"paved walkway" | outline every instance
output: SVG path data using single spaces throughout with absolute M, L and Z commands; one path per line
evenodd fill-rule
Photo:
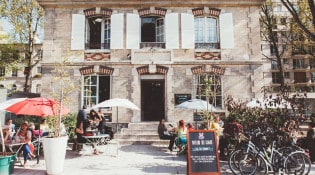
M 178 174 L 182 175 L 186 174 L 187 163 L 186 162 L 186 156 L 182 155 L 176 155 L 176 152 L 170 152 L 165 149 L 167 148 L 161 148 L 149 145 L 120 145 L 117 152 L 117 144 L 113 143 L 104 146 L 100 146 L 100 150 L 104 153 L 97 155 L 91 155 L 89 149 L 85 149 L 86 151 L 79 152 L 72 151 L 69 147 L 67 151 L 64 170 L 64 175 L 116 175 L 148 175 L 146 174 L 165 175 Z M 14 175 L 46 175 L 45 162 L 42 157 L 38 165 L 36 160 L 30 160 L 27 168 L 24 168 L 17 163 L 14 170 Z M 226 162 L 220 162 L 222 175 L 228 174 L 232 174 L 227 166 Z M 312 167 L 312 172 L 315 173 L 315 167 Z

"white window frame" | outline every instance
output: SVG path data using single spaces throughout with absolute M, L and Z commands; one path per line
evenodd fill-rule
M 219 43 L 218 21 L 218 20 L 219 19 L 207 16 L 203 16 L 201 17 L 197 16 L 194 20 L 194 24 L 195 30 L 194 28 L 195 34 L 195 43 Z

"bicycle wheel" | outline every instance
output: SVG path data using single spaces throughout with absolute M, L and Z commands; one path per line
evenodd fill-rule
M 304 175 L 305 175 L 309 174 L 311 167 L 311 161 L 308 155 L 307 155 L 303 152 L 294 152 L 290 154 L 289 154 L 287 158 L 285 159 L 284 164 L 285 173 L 287 174 Z
M 259 175 L 265 175 L 268 173 L 268 169 L 267 164 L 265 160 L 262 156 L 258 154 L 259 155 L 249 152 L 251 153 L 247 153 L 243 152 L 243 153 L 239 155 L 238 160 L 239 165 L 239 170 L 240 174 L 247 175 L 254 175 L 252 174 Z
M 258 160 L 254 154 L 250 153 L 242 153 L 238 158 L 238 162 L 239 170 L 242 175 L 254 175 L 256 172 L 258 168 L 259 164 Z
M 238 163 L 239 157 L 243 154 L 243 150 L 239 149 L 234 151 L 230 154 L 230 155 L 228 163 L 229 165 L 229 167 L 233 174 L 236 175 L 240 174 Z

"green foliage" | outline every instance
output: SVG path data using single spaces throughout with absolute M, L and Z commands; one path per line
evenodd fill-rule
M 289 122 L 294 121 L 297 125 L 294 127 L 299 127 L 299 123 L 304 122 L 306 118 L 305 117 L 305 111 L 307 106 L 305 105 L 306 95 L 302 93 L 302 94 L 298 93 L 290 95 L 286 93 L 279 93 L 281 94 L 270 95 L 264 94 L 265 99 L 268 103 L 277 104 L 281 104 L 284 100 L 290 103 L 291 110 L 285 107 L 283 108 L 277 107 L 279 108 L 260 108 L 256 107 L 252 108 L 246 106 L 247 102 L 243 102 L 239 100 L 233 99 L 233 97 L 229 96 L 225 99 L 225 105 L 229 113 L 227 120 L 234 118 L 240 121 L 240 123 L 244 126 L 244 130 L 249 130 L 256 129 L 263 123 L 267 125 L 275 131 L 279 131 L 281 128 L 285 128 Z
M 1 44 L 0 47 L 0 67 L 5 67 L 7 69 L 13 69 L 18 67 L 18 63 L 21 61 L 21 57 L 20 57 L 19 53 L 16 48 L 18 47 L 18 46 L 11 44 Z
M 33 122 L 35 125 L 35 129 L 38 129 L 40 124 L 42 123 L 43 118 L 36 116 L 18 116 L 16 119 L 16 128 L 19 128 L 21 124 L 23 124 L 26 120 L 29 123 Z
M 74 113 L 70 113 L 62 117 L 62 123 L 63 123 L 68 135 L 69 139 L 72 139 L 75 135 L 74 129 L 76 125 L 76 114 Z M 48 117 L 46 121 L 50 128 L 54 131 L 57 129 L 58 117 Z
M 30 85 L 30 75 L 34 66 L 38 64 L 40 60 L 34 61 L 34 54 L 33 54 L 36 49 L 34 47 L 35 41 L 35 37 L 39 35 L 39 30 L 43 23 L 44 11 L 41 7 L 36 0 L 7 0 L 5 1 L 1 1 L 0 6 L 0 17 L 3 18 L 12 26 L 11 31 L 9 38 L 10 43 L 19 43 L 23 44 L 23 53 L 25 53 L 25 67 L 29 67 L 29 71 L 26 74 L 24 86 L 24 90 L 27 92 L 31 92 Z

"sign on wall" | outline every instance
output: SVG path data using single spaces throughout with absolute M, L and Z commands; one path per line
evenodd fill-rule
M 215 130 L 194 130 L 189 132 L 188 137 L 188 149 L 187 174 L 192 175 L 219 175 L 220 173 L 220 169 L 218 153 L 217 142 L 216 137 Z
M 189 100 L 191 100 L 191 94 L 175 94 L 175 105 L 177 105 Z

